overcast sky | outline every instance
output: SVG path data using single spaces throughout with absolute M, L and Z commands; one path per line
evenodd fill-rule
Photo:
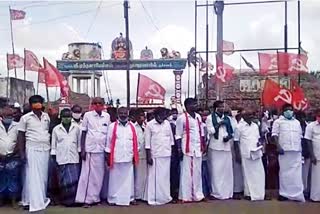
M 124 28 L 123 8 L 122 1 L 49 1 L 13 1 L 9 2 L 0 0 L 0 65 L 1 77 L 6 75 L 5 54 L 11 51 L 11 44 L 8 7 L 26 10 L 26 20 L 13 22 L 15 47 L 18 54 L 23 55 L 23 47 L 36 53 L 39 59 L 45 57 L 55 64 L 55 60 L 61 59 L 62 53 L 68 50 L 68 44 L 74 42 L 98 42 L 102 43 L 105 59 L 110 58 L 111 42 L 121 32 L 125 33 Z M 130 5 L 130 38 L 133 44 L 134 52 L 134 58 L 138 58 L 142 49 L 147 45 L 153 52 L 155 58 L 160 58 L 160 48 L 165 47 L 180 51 L 185 58 L 187 52 L 194 44 L 194 1 L 156 0 L 149 1 L 131 0 Z M 236 49 L 259 48 L 276 48 L 283 47 L 284 3 L 271 3 L 273 4 L 226 6 L 224 13 L 224 39 L 235 43 Z M 308 67 L 312 70 L 320 70 L 320 51 L 318 47 L 320 43 L 320 0 L 301 0 L 301 38 L 303 48 L 309 52 L 309 60 Z M 107 71 L 113 99 L 120 98 L 124 104 L 126 95 L 125 78 L 125 71 Z M 153 70 L 140 72 L 156 80 L 167 89 L 167 99 L 174 95 L 174 77 L 172 71 L 166 70 Z M 288 1 L 289 47 L 298 47 L 297 34 L 297 1 Z M 198 50 L 205 50 L 205 8 L 198 8 Z M 209 46 L 211 50 L 216 50 L 216 19 L 213 8 L 209 8 L 210 25 L 209 36 Z M 245 67 L 244 63 L 240 64 L 240 54 L 236 53 L 231 56 L 224 57 L 224 61 L 236 68 Z M 131 99 L 135 100 L 137 72 L 131 70 Z M 258 67 L 257 53 L 242 53 L 251 63 Z M 182 89 L 185 95 L 187 88 L 187 70 L 184 71 Z M 28 79 L 36 82 L 36 74 L 28 71 Z M 105 95 L 105 87 L 103 77 L 102 80 L 101 94 Z M 54 90 L 50 90 L 51 99 L 57 96 Z M 18 69 L 18 75 L 22 78 L 23 71 Z M 227 0 L 224 2 L 236 2 L 244 0 Z M 214 56 L 210 55 L 210 61 L 214 64 Z M 40 91 L 44 95 L 44 86 Z M 192 72 L 191 79 L 195 79 Z M 195 93 L 191 87 L 191 94 Z M 100 10 L 96 11 L 100 4 Z

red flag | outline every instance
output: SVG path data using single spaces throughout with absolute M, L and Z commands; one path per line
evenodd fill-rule
M 262 53 L 258 53 L 259 61 L 260 73 L 264 75 L 270 74 L 274 74 L 278 72 L 278 65 L 277 54 L 270 54 Z
M 303 89 L 299 86 L 297 82 L 293 80 L 291 80 L 292 96 L 292 104 L 294 108 L 294 109 L 303 111 L 307 109 L 309 107 L 309 103 L 306 97 L 305 97 Z
M 264 106 L 268 107 L 272 107 L 276 106 L 277 107 L 281 107 L 285 102 L 284 103 L 282 98 L 281 100 L 278 96 L 278 95 L 283 93 L 282 91 L 280 94 L 281 89 L 280 85 L 272 80 L 271 79 L 267 79 L 264 84 L 264 86 L 262 94 L 262 102 Z M 290 102 L 291 104 L 291 101 Z
M 217 81 L 224 83 L 226 83 L 226 82 L 231 80 L 233 76 L 234 71 L 235 69 L 231 66 L 225 63 L 223 63 L 222 67 L 221 65 L 217 65 L 217 68 L 215 76 Z
M 137 91 L 138 98 L 145 100 L 150 100 L 148 99 L 157 100 L 164 100 L 165 98 L 166 91 L 160 84 L 146 76 L 141 74 L 139 74 L 138 81 L 138 93 Z
M 70 89 L 67 81 L 57 68 L 50 63 L 44 58 L 43 59 L 44 68 L 40 71 L 45 73 L 45 82 L 48 88 L 49 87 L 60 87 L 61 97 L 68 97 Z
M 279 52 L 278 55 L 278 67 L 279 73 L 286 74 L 296 74 L 302 72 L 308 72 L 308 69 L 307 64 L 308 58 L 306 55 L 302 54 L 285 53 Z
M 16 54 L 7 54 L 7 66 L 8 70 L 9 70 L 16 68 L 23 68 L 24 60 L 23 58 Z
M 10 9 L 10 14 L 11 20 L 21 20 L 25 18 L 26 12 L 22 10 L 20 10 Z
M 232 42 L 227 41 L 223 40 L 223 54 L 228 55 L 232 55 L 234 52 L 234 43 Z
M 24 51 L 25 59 L 25 70 L 33 71 L 37 71 L 42 68 L 42 67 L 38 59 L 35 54 L 31 51 L 27 50 Z

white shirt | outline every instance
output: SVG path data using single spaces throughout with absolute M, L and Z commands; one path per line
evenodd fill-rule
M 252 122 L 250 126 L 246 121 L 241 121 L 238 125 L 235 131 L 234 140 L 240 142 L 240 146 L 241 156 L 244 158 L 250 159 L 251 157 L 251 152 L 256 150 L 257 146 L 257 144 L 259 141 L 260 136 L 259 129 L 258 125 L 256 123 Z M 261 152 L 261 157 L 262 155 L 262 150 Z
M 39 120 L 38 116 L 32 111 L 21 117 L 18 128 L 18 132 L 19 131 L 25 132 L 26 142 L 26 148 L 32 148 L 39 151 L 49 151 L 50 149 L 50 138 L 49 129 L 50 119 L 47 113 L 42 112 L 40 119 Z
M 209 136 L 209 148 L 213 150 L 222 151 L 231 151 L 231 144 L 232 140 L 230 140 L 227 142 L 223 142 L 223 138 L 228 136 L 227 130 L 225 125 L 219 127 L 219 134 L 218 139 L 215 139 L 214 135 L 216 131 L 213 125 L 212 119 L 212 115 L 209 115 L 207 118 L 206 123 Z M 216 114 L 217 121 L 218 123 L 222 121 L 222 119 L 217 115 Z M 231 119 L 230 120 L 231 122 Z
M 102 112 L 100 116 L 96 111 L 90 111 L 86 113 L 85 114 L 82 122 L 82 126 L 81 130 L 87 132 L 86 136 L 85 147 L 86 152 L 95 153 L 103 153 L 106 145 L 107 134 L 108 132 L 108 127 L 110 123 L 110 116 L 107 112 Z
M 6 155 L 11 154 L 13 153 L 16 146 L 17 141 L 18 129 L 18 123 L 17 123 L 13 121 L 9 127 L 7 132 L 4 126 L 0 120 L 0 154 L 2 155 Z
M 282 147 L 284 151 L 301 151 L 302 149 L 301 147 L 302 131 L 299 121 L 295 119 L 289 120 L 282 116 L 280 118 L 274 121 L 272 131 L 272 136 L 278 136 L 280 146 Z
M 138 140 L 139 150 L 139 159 L 146 159 L 145 142 L 145 135 L 143 130 L 144 126 L 143 129 L 136 121 L 135 126 L 136 132 Z
M 320 160 L 320 126 L 319 122 L 315 121 L 307 125 L 305 133 L 305 139 L 312 141 L 313 148 L 314 154 L 317 160 Z
M 52 135 L 51 151 L 51 155 L 56 155 L 56 160 L 58 164 L 58 165 L 79 163 L 79 155 L 78 153 L 80 149 L 80 129 L 76 124 L 72 123 L 71 124 L 68 133 L 62 124 L 57 125 L 53 130 Z
M 186 118 L 185 114 L 180 115 L 177 120 L 176 123 L 176 138 L 177 140 L 182 139 L 182 151 L 185 155 L 189 156 L 202 157 L 201 146 L 200 132 L 202 137 L 204 136 L 204 132 L 200 125 L 200 131 L 199 129 L 199 121 L 201 124 L 201 119 L 200 115 L 196 113 L 195 119 L 188 114 L 187 115 L 189 120 L 190 132 L 190 136 L 189 153 L 186 154 Z
M 128 124 L 132 122 L 125 123 L 127 124 L 124 127 L 119 121 L 118 123 L 116 135 L 116 139 L 114 151 L 114 161 L 115 163 L 128 162 L 132 162 L 133 160 L 133 134 L 130 126 Z M 111 142 L 115 123 L 113 123 L 109 126 L 108 131 L 107 143 L 106 145 L 105 152 L 110 153 L 111 153 Z
M 174 140 L 172 132 L 170 123 L 167 120 L 163 121 L 164 122 L 160 124 L 154 119 L 147 124 L 145 132 L 145 138 L 146 142 L 145 147 L 146 149 L 150 149 L 153 158 L 162 157 L 170 157 L 171 155 L 172 146 L 174 145 Z

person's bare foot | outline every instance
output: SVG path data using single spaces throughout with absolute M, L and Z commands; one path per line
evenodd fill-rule
M 11 201 L 11 206 L 12 204 L 13 209 L 18 209 L 19 207 L 18 203 L 17 203 L 15 198 L 14 197 Z
M 138 205 L 137 201 L 135 200 L 134 200 L 131 202 L 129 203 L 134 206 Z

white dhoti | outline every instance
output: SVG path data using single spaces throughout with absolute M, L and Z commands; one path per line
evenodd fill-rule
M 211 187 L 212 191 L 211 195 L 218 199 L 228 199 L 233 197 L 233 170 L 232 155 L 231 151 L 220 151 L 209 149 L 208 157 L 210 162 L 209 166 L 211 174 Z
M 170 202 L 172 199 L 170 195 L 170 169 L 171 157 L 161 157 L 157 158 L 153 158 L 153 165 L 149 166 L 148 173 L 148 183 L 147 187 L 148 191 L 147 196 L 147 200 L 149 205 L 162 205 Z
M 139 159 L 139 164 L 136 166 L 135 167 L 134 181 L 135 185 L 135 199 L 139 200 L 143 200 L 145 198 L 144 195 L 147 190 L 146 191 L 147 183 L 147 164 L 146 159 Z
M 244 179 L 244 192 L 245 196 L 250 196 L 252 201 L 259 200 L 264 200 L 265 194 L 265 173 L 262 161 L 262 158 L 254 160 L 245 158 L 242 158 L 242 163 Z
M 291 151 L 285 151 L 283 155 L 279 155 L 278 160 L 279 158 L 279 164 L 280 168 L 279 173 L 279 195 L 280 195 L 289 199 L 292 200 L 304 202 L 305 200 L 303 192 L 304 186 L 303 188 L 302 173 L 302 159 L 301 152 Z
M 204 197 L 202 189 L 202 177 L 201 170 L 202 158 L 200 157 L 193 157 L 184 155 L 180 165 L 180 170 L 181 168 L 180 175 L 180 182 L 179 195 L 179 199 L 186 202 L 195 201 L 201 201 Z
M 126 206 L 130 205 L 130 202 L 134 200 L 134 170 L 132 162 L 126 162 L 124 163 L 114 163 L 113 168 L 112 167 L 109 171 L 108 201 L 110 204 L 114 204 L 122 206 Z
M 309 173 L 311 169 L 311 160 L 309 157 L 308 159 L 304 159 L 304 161 L 302 165 L 302 176 L 304 188 L 304 192 L 310 192 L 310 186 Z
M 317 165 L 312 164 L 311 182 L 310 199 L 314 201 L 320 201 L 320 160 L 319 162 L 318 160 Z
M 26 155 L 27 161 L 25 167 L 25 176 L 22 194 L 22 206 L 29 206 L 29 211 L 32 212 L 43 210 L 50 204 L 50 199 L 46 197 L 47 192 L 48 174 L 48 167 L 49 161 L 50 151 L 38 151 L 32 148 L 26 148 Z

